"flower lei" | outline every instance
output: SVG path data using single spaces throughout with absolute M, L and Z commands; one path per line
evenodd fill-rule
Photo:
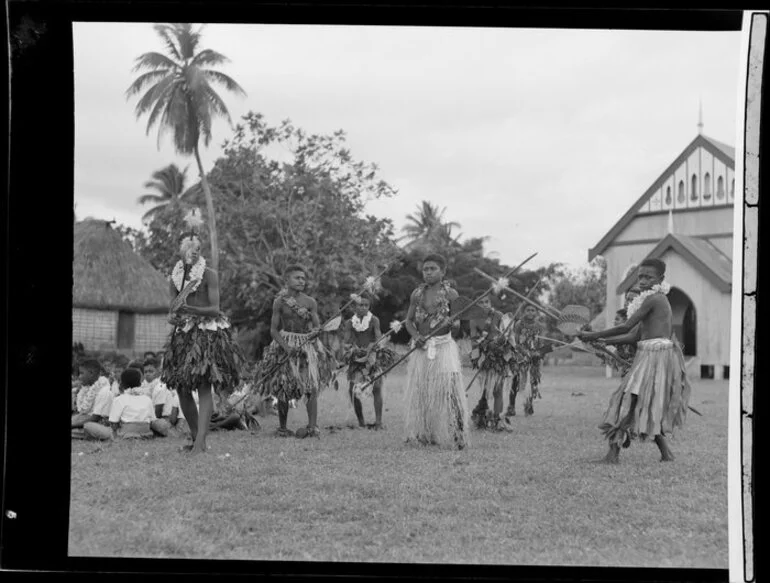
M 290 297 L 288 290 L 284 289 L 278 295 L 281 301 L 291 309 L 298 315 L 303 319 L 307 320 L 310 319 L 311 315 L 310 311 L 306 308 L 299 305 L 294 297 Z
M 631 318 L 632 314 L 638 310 L 646 299 L 648 297 L 657 293 L 660 293 L 666 295 L 669 293 L 671 287 L 667 282 L 663 282 L 655 285 L 652 288 L 641 293 L 635 298 L 629 304 L 626 308 L 626 315 L 627 319 Z
M 100 376 L 94 384 L 83 388 L 77 393 L 76 402 L 78 412 L 83 414 L 91 412 L 93 407 L 96 396 L 100 390 L 106 386 L 110 386 L 109 380 L 106 377 Z
M 127 394 L 137 396 L 150 396 L 150 389 L 148 385 L 143 386 L 135 387 L 128 388 L 124 390 L 124 394 Z
M 422 322 L 431 316 L 430 327 L 434 328 L 440 324 L 443 318 L 448 316 L 450 312 L 450 307 L 448 297 L 448 292 L 451 287 L 447 281 L 441 281 L 440 287 L 438 291 L 434 308 L 430 312 L 425 309 L 422 303 L 427 284 L 423 284 L 418 287 L 416 297 L 415 321 Z
M 363 319 L 359 318 L 357 314 L 354 314 L 351 320 L 352 325 L 355 331 L 360 332 L 366 332 L 369 328 L 371 322 L 372 316 L 372 312 L 367 312 Z
M 205 258 L 199 257 L 198 261 L 192 267 L 189 273 L 190 293 L 195 292 L 199 286 L 204 274 L 206 267 L 206 263 Z M 180 259 L 176 264 L 171 275 L 171 279 L 178 291 L 182 292 L 182 284 L 184 277 L 184 262 Z

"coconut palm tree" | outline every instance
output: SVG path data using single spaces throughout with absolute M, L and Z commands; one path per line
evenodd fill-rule
M 460 235 L 452 238 L 452 229 L 461 227 L 458 222 L 445 222 L 443 218 L 446 208 L 440 209 L 435 205 L 427 201 L 422 201 L 414 214 L 407 215 L 406 219 L 410 222 L 403 228 L 405 234 L 403 238 L 412 243 L 422 241 L 443 244 L 449 244 L 454 241 L 456 242 Z
M 140 205 L 151 204 L 155 205 L 142 216 L 143 222 L 149 223 L 158 212 L 174 200 L 181 200 L 194 191 L 195 187 L 185 189 L 187 168 L 182 170 L 174 163 L 152 173 L 152 179 L 144 183 L 143 187 L 156 192 L 144 194 L 137 199 Z
M 194 155 L 197 165 L 206 202 L 211 244 L 211 263 L 214 270 L 218 268 L 218 244 L 212 195 L 202 164 L 199 151 L 199 142 L 202 137 L 204 146 L 210 144 L 212 118 L 219 116 L 231 123 L 230 115 L 222 99 L 211 85 L 216 84 L 245 97 L 243 89 L 230 77 L 212 67 L 228 62 L 224 55 L 209 49 L 198 50 L 201 39 L 201 28 L 195 31 L 190 23 L 156 24 L 154 29 L 165 45 L 166 54 L 155 52 L 144 53 L 136 59 L 133 72 L 145 71 L 135 79 L 126 92 L 126 97 L 130 98 L 146 90 L 137 103 L 135 110 L 137 118 L 148 113 L 147 135 L 156 123 L 158 124 L 158 148 L 163 135 L 168 131 L 173 132 L 173 143 L 177 152 L 184 155 Z

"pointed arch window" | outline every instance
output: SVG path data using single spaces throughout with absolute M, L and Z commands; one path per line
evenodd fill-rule
M 698 186 L 697 175 L 693 173 L 691 180 L 691 193 L 690 200 L 695 202 L 698 198 Z
M 724 180 L 722 176 L 719 176 L 717 180 L 716 199 L 720 200 L 724 199 L 725 195 L 724 186 Z
M 711 175 L 707 171 L 704 177 L 703 192 L 703 196 L 704 200 L 710 199 L 711 195 Z
M 678 190 L 677 201 L 681 204 L 685 202 L 685 188 L 684 181 L 680 179 L 678 186 Z
M 673 201 L 672 198 L 671 186 L 667 186 L 666 190 L 665 203 L 666 206 L 671 206 Z

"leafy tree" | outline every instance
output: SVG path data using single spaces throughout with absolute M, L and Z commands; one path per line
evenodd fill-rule
M 600 313 L 606 305 L 606 290 L 607 268 L 605 259 L 599 256 L 593 260 L 589 266 L 579 270 L 562 270 L 556 273 L 556 276 L 552 282 L 548 300 L 549 304 L 558 309 L 562 309 L 568 305 L 580 305 L 589 307 L 592 318 Z
M 211 84 L 217 84 L 240 95 L 245 95 L 243 89 L 230 77 L 212 68 L 228 61 L 225 56 L 210 49 L 198 50 L 201 39 L 201 29 L 194 30 L 190 23 L 157 24 L 153 27 L 165 45 L 166 54 L 155 52 L 144 53 L 137 58 L 133 71 L 146 71 L 135 79 L 126 92 L 128 99 L 146 90 L 134 108 L 137 118 L 149 113 L 147 128 L 148 135 L 153 125 L 158 124 L 158 148 L 163 134 L 168 131 L 173 132 L 173 144 L 178 153 L 195 157 L 207 206 L 211 249 L 211 267 L 218 271 L 219 255 L 216 223 L 211 190 L 199 155 L 199 144 L 201 137 L 205 146 L 210 144 L 212 119 L 218 115 L 230 121 L 230 117 L 227 107 Z

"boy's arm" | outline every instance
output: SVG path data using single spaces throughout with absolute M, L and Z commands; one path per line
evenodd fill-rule
M 280 333 L 281 317 L 281 302 L 280 298 L 276 298 L 273 303 L 273 308 L 271 322 L 271 336 L 288 354 L 291 350 L 284 338 Z
M 178 420 L 179 408 L 175 406 L 171 408 L 171 412 L 168 419 L 169 421 L 172 425 L 176 425 Z
M 161 419 L 164 406 L 163 404 L 159 404 L 154 406 L 154 410 L 156 419 Z
M 626 334 L 605 338 L 603 340 L 604 343 L 608 345 L 630 344 L 634 344 L 639 341 L 641 334 L 641 326 L 637 325 L 633 330 Z
M 379 341 L 383 335 L 381 330 L 380 323 L 378 317 L 373 315 L 372 318 L 372 324 L 371 324 L 374 328 L 374 339 L 375 343 Z
M 410 297 L 410 303 L 406 317 L 405 326 L 412 339 L 420 346 L 424 341 L 421 336 L 414 321 L 416 308 L 416 303 L 415 299 L 417 294 L 417 290 L 414 290 Z
M 110 422 L 110 424 L 112 431 L 112 438 L 115 439 L 119 436 L 118 435 L 119 422 Z
M 321 325 L 320 318 L 318 312 L 318 308 L 316 300 L 310 297 L 311 308 L 310 306 L 311 321 L 314 331 L 320 331 Z
M 657 301 L 658 301 L 655 295 L 646 298 L 642 305 L 625 323 L 602 331 L 592 332 L 583 332 L 577 335 L 580 340 L 594 340 L 626 334 L 643 321 L 653 310 Z

